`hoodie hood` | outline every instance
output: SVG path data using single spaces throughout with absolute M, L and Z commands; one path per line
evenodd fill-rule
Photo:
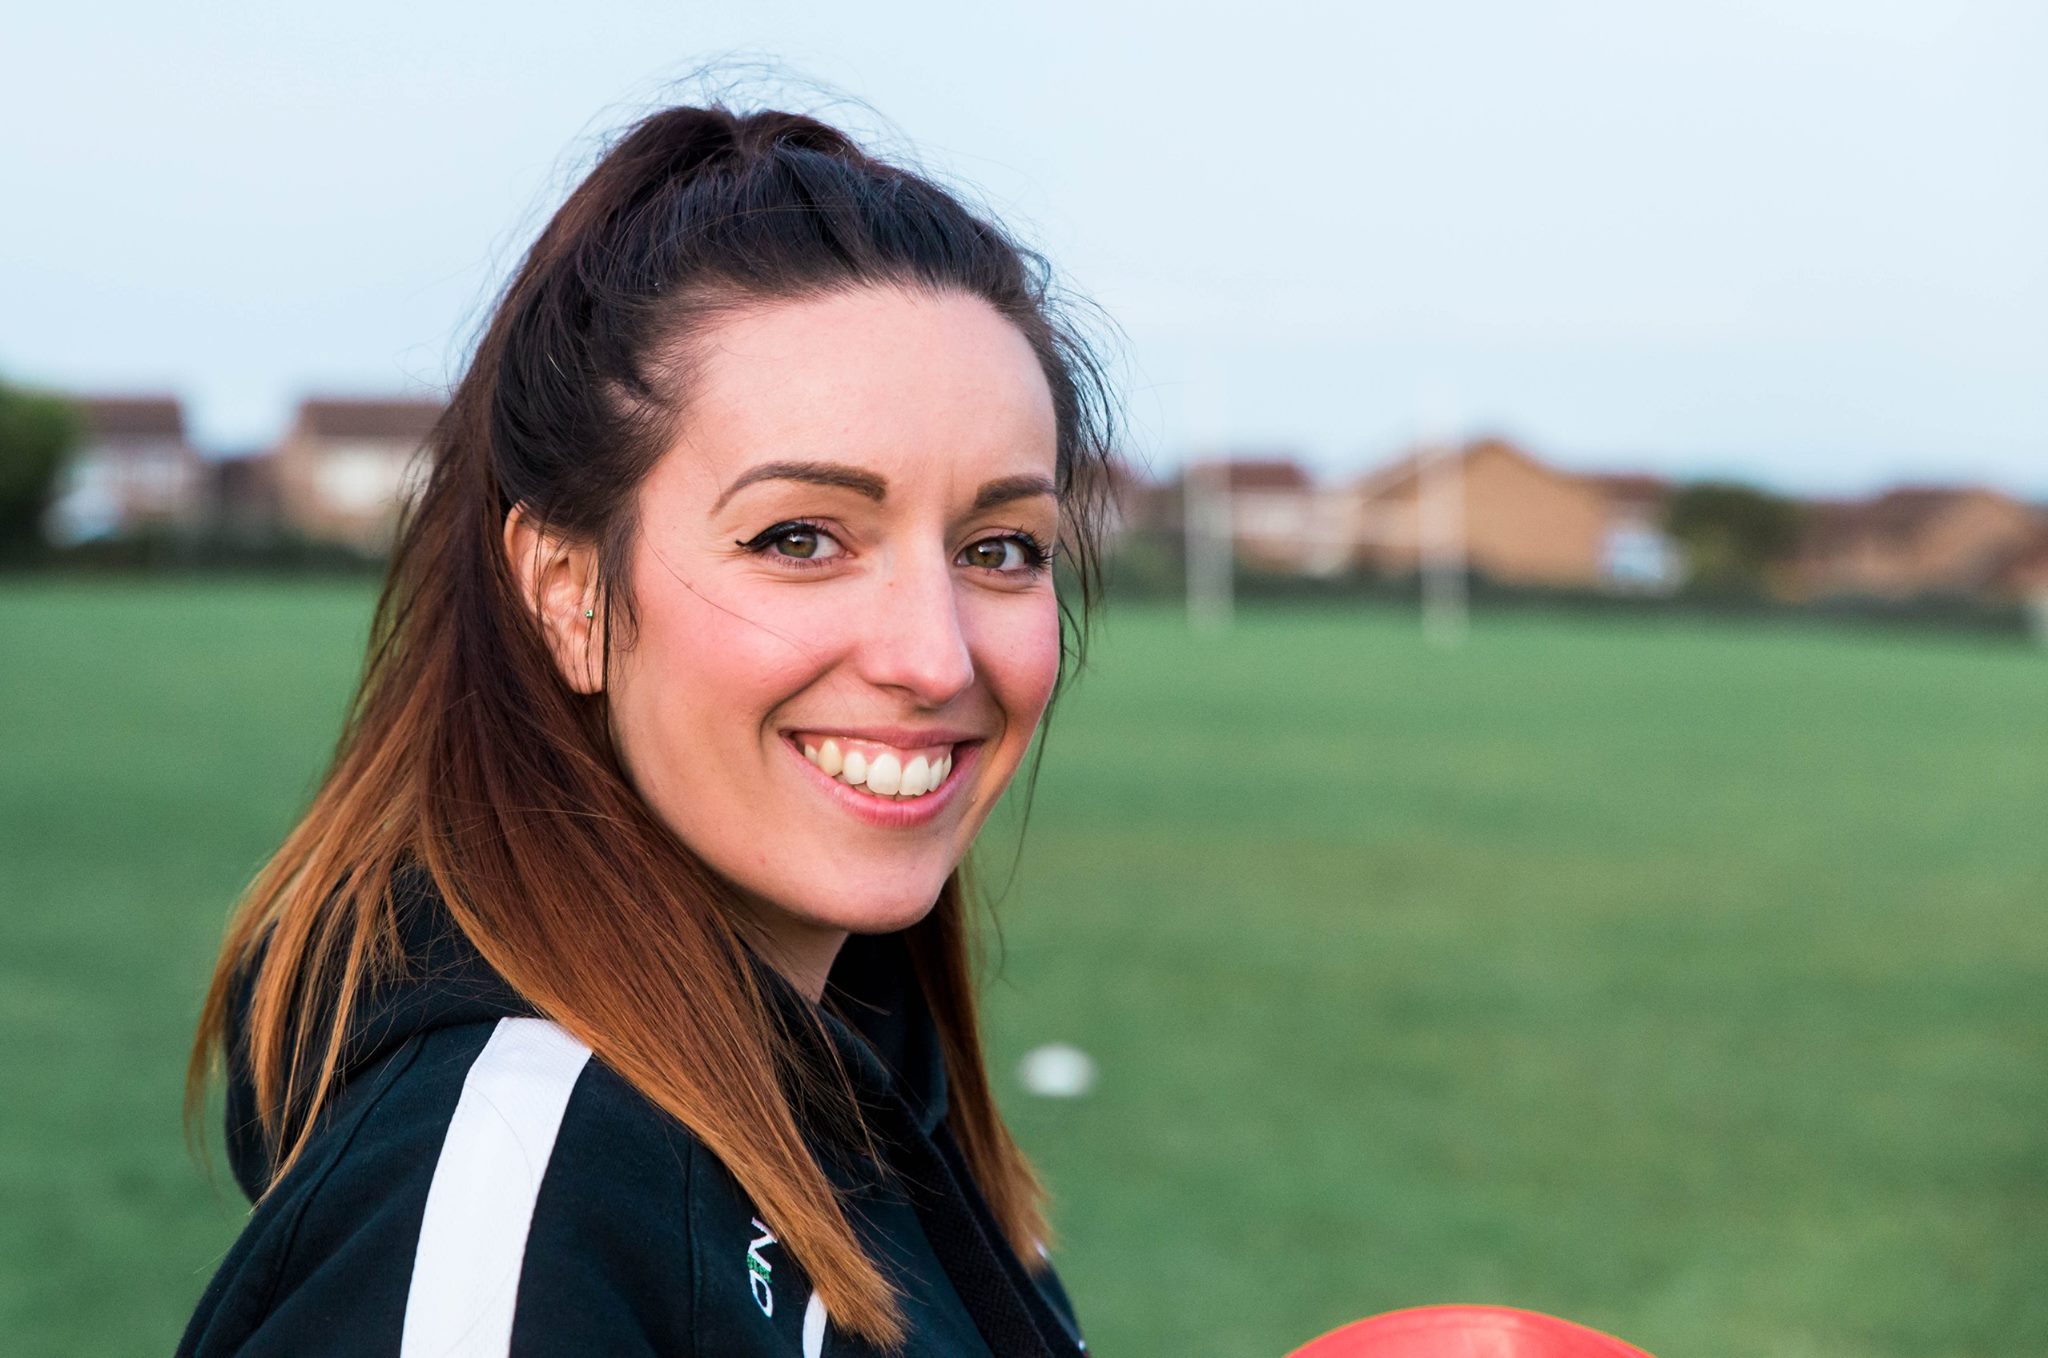
M 900 933 L 847 938 L 827 979 L 828 1005 L 813 1004 L 757 958 L 754 969 L 763 987 L 800 1039 L 817 1018 L 863 1103 L 899 1098 L 924 1133 L 931 1135 L 946 1116 L 947 1094 L 942 1047 Z M 427 872 L 408 868 L 393 881 L 394 903 L 406 965 L 403 976 L 362 996 L 350 1020 L 342 1058 L 342 1084 L 421 1034 L 452 1026 L 539 1015 L 539 1011 L 486 962 L 456 924 Z M 226 1138 L 229 1160 L 238 1184 L 253 1202 L 265 1192 L 276 1171 L 275 1151 L 261 1132 L 247 1047 L 247 1016 L 256 970 L 253 962 L 237 974 L 227 1022 Z M 798 1109 L 803 1126 L 815 1122 Z

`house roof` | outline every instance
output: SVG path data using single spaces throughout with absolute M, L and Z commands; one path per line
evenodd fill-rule
M 1584 473 L 1582 477 L 1618 505 L 1631 508 L 1654 509 L 1661 507 L 1669 498 L 1674 488 L 1670 480 L 1650 473 L 1625 473 Z
M 1962 502 L 1988 494 L 1979 488 L 1924 486 L 1895 488 L 1880 495 L 1865 505 L 1862 521 L 1866 530 L 1893 537 L 1908 537 L 1920 531 L 1941 514 Z
M 1220 464 L 1225 474 L 1225 484 L 1230 491 L 1303 491 L 1311 486 L 1312 478 L 1307 470 L 1289 457 L 1235 457 L 1220 460 L 1207 459 L 1197 464 L 1210 473 Z
M 1998 492 L 1975 486 L 1920 486 L 1897 487 L 1864 501 L 1820 500 L 1809 505 L 1806 538 L 1808 551 L 1825 552 L 1839 549 L 1854 541 L 1874 538 L 1892 546 L 1903 545 L 1918 536 L 1942 515 L 1963 502 L 1985 498 L 2006 499 Z
M 296 426 L 301 433 L 322 437 L 423 440 L 431 431 L 446 406 L 442 400 L 425 398 L 381 399 L 318 397 L 301 401 Z
M 136 395 L 132 396 L 90 396 L 75 398 L 74 403 L 80 412 L 91 435 L 98 438 L 134 437 L 184 439 L 185 433 L 181 402 L 173 395 Z
M 1519 463 L 1555 481 L 1577 484 L 1584 484 L 1590 479 L 1563 470 L 1543 461 L 1508 439 L 1488 436 L 1469 441 L 1456 448 L 1454 455 L 1461 464 L 1468 466 L 1482 459 L 1500 459 Z M 1427 449 L 1418 446 L 1358 479 L 1354 484 L 1360 493 L 1370 497 L 1388 495 L 1401 490 L 1419 476 L 1423 458 Z

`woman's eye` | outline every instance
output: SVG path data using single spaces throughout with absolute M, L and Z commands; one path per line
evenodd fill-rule
M 830 540 L 817 530 L 809 529 L 791 529 L 775 537 L 774 544 L 778 554 L 794 558 L 807 559 L 831 555 L 828 546 Z
M 789 561 L 818 562 L 841 555 L 844 549 L 832 535 L 821 528 L 801 522 L 789 522 L 775 525 L 752 539 L 738 544 L 752 553 L 773 555 Z
M 1003 569 L 1011 554 L 1018 551 L 1015 543 L 1002 539 L 988 539 L 968 546 L 965 555 L 969 564 L 991 569 Z
M 1033 540 L 1021 534 L 985 538 L 972 544 L 963 551 L 961 559 L 969 565 L 1006 573 L 1034 573 L 1044 566 L 1048 553 Z

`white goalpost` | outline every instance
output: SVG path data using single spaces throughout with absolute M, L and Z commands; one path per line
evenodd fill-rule
M 1233 617 L 1235 556 L 1227 465 L 1225 461 L 1189 462 L 1183 473 L 1183 516 L 1187 612 L 1190 626 L 1197 631 L 1214 632 L 1227 629 Z
M 1444 649 L 1461 645 L 1470 630 L 1469 556 L 1463 446 L 1455 431 L 1448 394 L 1440 390 L 1428 394 L 1416 444 L 1413 544 L 1420 587 L 1420 621 L 1427 643 Z M 1211 439 L 1217 452 L 1204 458 L 1194 445 L 1182 470 L 1182 512 L 1186 615 L 1192 631 L 1211 633 L 1227 630 L 1233 621 L 1236 550 L 1231 469 L 1226 443 Z M 1339 555 L 1405 536 L 1360 505 L 1349 523 L 1331 525 L 1319 514 L 1312 545 L 1335 547 Z M 1220 422 L 1214 419 L 1215 388 L 1206 382 L 1192 404 L 1201 403 L 1195 433 L 1218 434 Z
M 1462 452 L 1452 438 L 1432 437 L 1419 453 L 1418 477 L 1419 561 L 1422 624 L 1425 637 L 1433 646 L 1451 648 L 1461 644 L 1469 628 L 1469 613 L 1465 495 Z
M 1223 365 L 1215 349 L 1206 343 L 1195 358 L 1192 384 L 1185 390 L 1189 455 L 1182 472 L 1182 515 L 1187 619 L 1192 631 L 1212 633 L 1228 630 L 1234 616 L 1235 527 L 1230 499 L 1228 440 L 1222 402 L 1225 389 Z M 1205 448 L 1215 450 L 1205 458 Z

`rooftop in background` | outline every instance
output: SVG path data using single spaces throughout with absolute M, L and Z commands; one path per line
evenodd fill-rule
M 181 399 L 172 395 L 143 395 L 139 396 L 88 396 L 77 398 L 75 403 L 84 417 L 89 432 L 94 438 L 158 437 L 182 440 L 186 433 Z
M 1583 473 L 1583 478 L 1598 488 L 1616 505 L 1646 512 L 1659 511 L 1671 494 L 1675 482 L 1663 476 L 1646 473 L 1624 472 L 1620 473 Z
M 300 432 L 318 437 L 424 440 L 445 408 L 445 402 L 437 398 L 354 398 L 329 396 L 307 398 L 300 404 L 296 423 Z
M 1270 456 L 1229 457 L 1220 463 L 1225 471 L 1225 484 L 1232 491 L 1284 490 L 1288 491 L 1307 490 L 1314 479 L 1305 467 L 1291 458 Z M 1211 471 L 1219 464 L 1213 459 L 1199 459 L 1192 464 Z
M 1830 548 L 1847 539 L 1868 536 L 1898 543 L 1913 538 L 1940 516 L 1966 503 L 1981 500 L 2009 502 L 2013 498 L 1991 488 L 1971 485 L 1952 486 L 1914 485 L 1893 488 L 1873 497 L 1859 500 L 1826 500 L 1809 502 L 1809 539 Z
M 1568 470 L 1538 457 L 1513 439 L 1495 435 L 1486 435 L 1460 442 L 1446 450 L 1445 460 L 1469 469 L 1483 463 L 1513 464 L 1541 477 L 1562 483 L 1585 484 L 1610 479 L 1636 479 L 1588 477 Z M 1435 449 L 1418 445 L 1352 479 L 1352 484 L 1369 497 L 1398 494 L 1421 478 Z

